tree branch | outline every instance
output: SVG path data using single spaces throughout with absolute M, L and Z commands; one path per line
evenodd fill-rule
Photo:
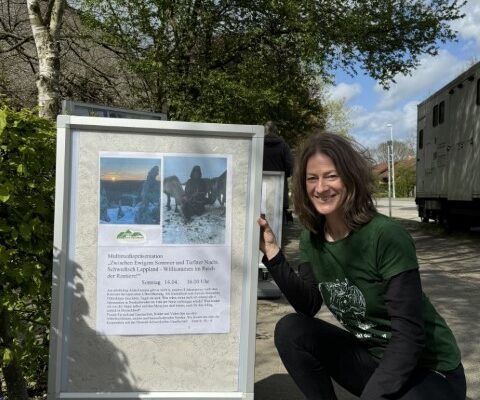
M 42 17 L 39 2 L 38 0 L 27 0 L 27 6 L 30 22 L 32 29 L 41 27 L 46 28 Z
M 62 22 L 63 13 L 65 8 L 65 0 L 50 0 L 50 2 L 53 2 L 53 7 L 48 21 L 52 36 L 52 37 L 56 38 L 58 36 Z
M 25 40 L 29 40 L 33 38 L 33 35 L 30 35 L 26 37 L 24 36 L 17 35 L 13 33 L 9 32 L 0 32 L 0 40 L 2 39 L 11 38 L 17 40 L 21 40 L 21 41 Z
M 84 56 L 83 58 L 82 55 L 77 52 L 74 46 L 70 46 L 70 50 L 77 56 L 80 61 L 86 65 L 86 66 L 99 74 L 99 76 L 106 80 L 109 84 L 110 86 L 116 90 L 115 86 L 109 76 L 99 69 L 97 68 L 86 60 Z M 117 93 L 118 95 L 118 90 Z
M 33 35 L 29 37 L 25 38 L 16 44 L 9 48 L 5 50 L 6 49 L 0 49 L 0 53 L 7 53 L 17 49 L 27 42 L 32 40 L 33 39 Z
M 48 0 L 48 2 L 45 14 L 45 18 L 44 18 L 47 25 L 50 25 L 50 22 L 52 17 L 52 13 L 55 2 L 55 0 Z

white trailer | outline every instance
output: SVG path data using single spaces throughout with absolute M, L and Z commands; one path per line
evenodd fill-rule
M 416 182 L 417 186 L 416 199 L 419 216 L 425 223 L 433 219 L 448 228 L 461 228 L 480 224 L 480 61 L 418 105 Z

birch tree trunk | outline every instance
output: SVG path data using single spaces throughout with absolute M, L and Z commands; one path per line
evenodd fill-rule
M 60 110 L 60 100 L 59 81 L 60 71 L 59 48 L 58 40 L 65 4 L 65 0 L 49 0 L 43 16 L 39 0 L 27 0 L 28 13 L 38 57 L 38 73 L 36 81 L 38 92 L 38 97 L 39 115 L 46 118 L 55 119 Z

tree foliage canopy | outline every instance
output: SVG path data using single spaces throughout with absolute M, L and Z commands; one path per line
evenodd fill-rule
M 171 118 L 236 123 L 258 123 L 272 118 L 290 129 L 300 131 L 312 124 L 322 124 L 322 106 L 318 94 L 318 78 L 328 79 L 333 68 L 341 67 L 353 74 L 360 68 L 385 86 L 399 73 L 406 74 L 418 64 L 420 55 L 437 53 L 439 41 L 454 39 L 454 33 L 448 24 L 461 17 L 462 0 L 407 0 L 400 2 L 396 0 L 330 0 L 326 1 L 260 0 L 80 0 L 79 7 L 83 12 L 84 22 L 102 35 L 100 41 L 104 46 L 115 50 L 124 63 L 141 78 L 141 84 L 134 89 L 146 108 L 157 112 L 167 105 Z
M 415 156 L 416 154 L 415 144 L 408 141 L 401 141 L 393 140 L 393 157 L 395 162 L 407 159 Z M 386 163 L 388 159 L 388 150 L 389 142 L 381 142 L 375 149 L 371 150 L 372 155 L 375 160 L 380 163 Z
M 292 27 L 281 26 L 281 19 L 292 21 L 289 7 L 277 6 L 276 13 L 261 11 L 263 6 L 254 2 L 240 2 L 188 1 L 170 2 L 116 1 L 112 2 L 89 2 L 84 5 L 89 11 L 87 21 L 94 29 L 103 31 L 105 44 L 111 48 L 120 49 L 118 53 L 128 67 L 141 77 L 141 85 L 133 89 L 147 108 L 158 112 L 167 106 L 170 118 L 197 121 L 240 123 L 260 123 L 272 118 L 300 131 L 305 129 L 307 123 L 319 123 L 321 112 L 321 103 L 316 93 L 318 88 L 312 66 L 302 61 L 302 50 L 299 37 L 280 33 L 280 29 L 294 30 Z
M 69 0 L 60 37 L 61 71 L 59 89 L 63 98 L 157 111 L 168 110 L 170 118 L 196 121 L 262 123 L 269 119 L 277 120 L 282 133 L 288 132 L 290 142 L 312 125 L 324 125 L 330 109 L 322 104 L 320 81 L 328 81 L 333 70 L 340 67 L 353 74 L 363 71 L 387 87 L 397 74 L 407 74 L 417 65 L 422 54 L 436 54 L 439 43 L 453 39 L 455 34 L 448 24 L 461 17 L 462 0 L 317 0 L 311 1 L 275 0 Z M 9 0 L 0 6 L 0 70 L 0 88 L 12 98 L 25 93 L 17 102 L 28 102 L 34 89 L 25 83 L 38 73 L 38 63 L 33 45 L 33 37 L 26 15 L 25 3 L 18 0 Z M 17 79 L 19 71 L 27 78 Z M 80 24 L 77 17 L 80 12 L 83 18 Z

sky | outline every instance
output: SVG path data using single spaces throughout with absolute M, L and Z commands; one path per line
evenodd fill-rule
M 217 177 L 223 173 L 227 168 L 227 159 L 223 157 L 211 157 L 203 155 L 201 156 L 168 156 L 164 158 L 164 177 L 175 175 L 178 177 L 181 183 L 185 183 L 189 179 L 193 167 L 196 165 L 200 166 L 203 178 L 210 178 Z
M 416 136 L 417 104 L 423 101 L 468 68 L 475 61 L 480 61 L 480 0 L 470 0 L 463 10 L 466 15 L 462 20 L 453 22 L 452 26 L 458 33 L 457 38 L 459 42 L 449 42 L 445 44 L 440 44 L 439 54 L 434 57 L 426 55 L 422 57 L 419 67 L 408 76 L 399 75 L 395 77 L 396 83 L 391 85 L 388 91 L 384 90 L 372 79 L 363 75 L 362 70 L 353 78 L 341 71 L 337 71 L 335 78 L 335 85 L 328 90 L 331 99 L 344 99 L 346 111 L 353 126 L 349 133 L 362 145 L 369 148 L 375 148 L 381 143 L 390 139 L 390 128 L 386 126 L 391 123 L 393 139 L 404 141 Z
M 159 166 L 159 171 L 161 171 L 162 160 L 159 158 L 146 157 L 138 158 L 133 156 L 131 157 L 101 157 L 100 162 L 100 174 L 102 180 L 120 181 L 129 180 L 145 180 L 149 171 L 155 166 Z M 221 175 L 227 168 L 227 159 L 224 157 L 214 157 L 202 155 L 200 156 L 167 156 L 163 158 L 164 169 L 163 173 L 164 177 L 176 175 L 183 184 L 189 179 L 193 167 L 196 165 L 200 166 L 203 178 L 212 178 Z M 161 173 L 155 179 L 160 180 Z
M 155 166 L 161 167 L 161 159 L 148 157 L 142 158 L 108 157 L 101 157 L 100 162 L 100 174 L 102 180 L 122 181 L 125 180 L 145 180 L 149 171 Z

